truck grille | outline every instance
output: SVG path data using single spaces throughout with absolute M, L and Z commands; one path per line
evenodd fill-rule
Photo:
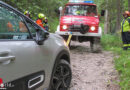
M 82 25 L 72 25 L 69 27 L 69 31 L 75 32 L 79 32 L 83 30 L 83 31 L 88 32 L 89 30 L 89 26 L 87 25 L 80 24 Z

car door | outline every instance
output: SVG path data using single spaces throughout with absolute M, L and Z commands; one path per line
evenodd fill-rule
M 0 78 L 4 81 L 2 82 L 6 83 L 5 88 L 12 88 L 12 90 L 24 90 L 29 89 L 29 90 L 40 87 L 43 83 L 45 78 L 45 70 L 49 70 L 51 69 L 47 68 L 49 65 L 51 54 L 52 51 L 48 48 L 49 46 L 46 41 L 46 44 L 41 46 L 37 44 L 33 38 L 35 38 L 36 32 L 35 27 L 32 26 L 30 22 L 26 22 L 24 18 L 13 10 L 4 6 L 0 5 Z M 7 85 L 11 82 L 11 86 Z M 33 31 L 28 31 L 31 29 Z M 47 54 L 50 53 L 50 56 Z

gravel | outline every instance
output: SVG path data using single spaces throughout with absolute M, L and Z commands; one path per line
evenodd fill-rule
M 72 82 L 70 90 L 120 90 L 120 88 L 117 83 L 119 82 L 118 75 L 118 74 L 114 67 L 114 59 L 113 61 L 114 55 L 110 52 L 104 51 L 101 53 L 91 53 L 90 50 L 90 43 L 88 42 L 81 43 L 75 42 L 71 42 L 72 45 L 70 51 L 71 49 L 71 59 L 72 71 L 73 75 L 72 78 Z

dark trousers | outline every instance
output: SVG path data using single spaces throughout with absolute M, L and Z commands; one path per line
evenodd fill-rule
M 122 32 L 122 37 L 123 45 L 123 49 L 126 50 L 130 47 L 130 32 Z

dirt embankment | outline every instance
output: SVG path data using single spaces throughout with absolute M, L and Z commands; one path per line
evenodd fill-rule
M 92 53 L 90 52 L 89 43 L 81 43 L 81 44 L 76 42 L 72 42 L 71 53 L 71 62 L 73 75 L 72 84 L 70 90 L 120 90 L 119 86 L 117 84 L 118 80 L 118 76 L 117 72 L 114 67 L 114 59 L 113 61 L 114 55 L 110 52 L 104 51 L 101 53 Z

